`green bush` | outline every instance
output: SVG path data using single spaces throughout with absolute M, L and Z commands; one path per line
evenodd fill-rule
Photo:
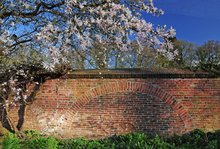
M 204 133 L 202 130 L 196 129 L 191 132 L 183 135 L 182 136 L 178 136 L 176 135 L 168 139 L 167 140 L 168 143 L 170 143 L 174 144 L 177 148 L 184 149 L 192 149 L 190 148 L 197 149 L 217 149 L 218 138 L 216 137 L 218 136 L 217 133 Z
M 77 139 L 73 139 L 65 140 L 61 140 L 59 143 L 59 147 L 57 148 L 62 149 L 73 149 L 71 148 L 75 149 L 78 149 L 85 148 L 87 143 L 87 141 L 83 139 L 79 138 Z
M 152 149 L 156 148 L 159 149 L 169 149 L 173 148 L 173 146 L 167 143 L 161 138 L 158 136 L 154 137 L 156 138 L 151 138 L 142 133 L 133 133 L 124 135 L 117 136 L 113 136 L 104 140 L 103 139 L 106 148 L 112 148 L 123 149 L 127 148 L 128 149 L 140 149 L 147 148 Z
M 58 140 L 52 137 L 46 137 L 34 131 L 24 131 L 25 138 L 20 139 L 14 134 L 10 134 L 4 137 L 2 145 L 4 149 L 101 149 L 105 148 L 110 149 L 218 149 L 219 137 L 219 132 L 213 133 L 205 133 L 202 131 L 197 129 L 189 133 L 179 136 L 176 135 L 170 138 L 165 139 L 160 137 L 157 135 L 154 137 L 150 137 L 142 133 L 132 133 L 124 135 L 112 136 L 108 138 L 97 140 L 86 140 L 81 138 L 75 139 Z
M 2 142 L 2 149 L 20 149 L 21 147 L 20 142 L 22 141 L 15 135 L 10 133 L 6 135 L 5 135 Z
M 11 133 L 3 138 L 2 147 L 4 149 L 57 149 L 58 147 L 58 142 L 55 138 L 49 137 L 43 137 L 42 135 L 38 134 L 33 131 L 31 133 L 31 131 L 29 132 L 25 132 L 25 138 L 19 139 L 16 134 L 11 134 Z
M 175 149 L 175 148 L 174 144 L 166 142 L 165 140 L 161 138 L 157 135 L 156 137 L 150 140 L 150 145 L 154 146 L 153 147 L 153 148 L 158 149 Z
M 36 138 L 28 140 L 23 141 L 21 147 L 23 149 L 57 149 L 58 147 L 58 141 L 54 138 L 50 137 L 46 138 L 41 137 L 37 138 Z
M 218 141 L 216 140 L 213 140 L 209 141 L 205 148 L 206 149 L 218 149 L 216 148 L 220 147 L 218 144 Z M 220 141 L 220 140 L 219 139 L 219 141 Z
M 102 141 L 105 145 L 105 147 L 112 148 L 116 148 L 120 149 L 127 148 L 138 148 L 136 149 L 143 147 L 141 148 L 148 146 L 147 142 L 145 141 L 148 139 L 147 136 L 141 133 L 132 133 L 130 134 L 117 136 L 113 136 L 109 138 L 102 140 Z

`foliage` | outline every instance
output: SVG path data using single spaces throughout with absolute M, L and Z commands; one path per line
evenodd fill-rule
M 35 138 L 28 140 L 23 142 L 25 143 L 22 143 L 21 148 L 24 149 L 31 149 L 29 148 L 36 149 L 56 149 L 58 146 L 58 141 L 54 138 L 50 137 L 46 138 L 42 137 L 39 137 Z
M 211 71 L 215 72 L 220 74 L 220 42 L 218 41 L 209 41 L 200 46 L 196 52 L 198 62 L 197 63 L 199 64 L 197 64 L 199 68 L 204 70 Z
M 198 46 L 192 43 L 185 41 L 178 40 L 174 37 L 172 40 L 174 47 L 174 49 L 176 49 L 178 54 L 177 54 L 175 58 L 171 60 L 168 59 L 164 56 L 160 54 L 158 56 L 156 60 L 155 58 L 156 63 L 155 64 L 156 67 L 175 68 L 185 69 L 196 70 L 201 70 L 210 72 L 218 74 L 220 74 L 220 42 L 218 41 L 208 41 L 203 44 L 204 45 Z
M 44 136 L 40 134 L 35 132 L 36 131 L 27 131 L 23 132 L 27 135 L 25 135 L 25 138 L 20 138 L 15 134 L 11 134 L 11 133 L 7 136 L 4 137 L 2 145 L 3 145 L 3 149 L 38 149 L 54 149 L 58 148 L 58 142 L 55 138 L 51 137 L 44 137 Z
M 173 44 L 174 48 L 170 52 L 176 52 L 174 59 L 168 59 L 167 57 L 151 48 L 147 47 L 143 47 L 143 49 L 139 50 L 138 42 L 132 40 L 130 48 L 133 50 L 125 51 L 113 50 L 109 50 L 105 49 L 101 43 L 95 45 L 95 48 L 90 51 L 91 57 L 92 57 L 89 62 L 90 65 L 97 69 L 118 68 L 169 68 L 188 69 L 194 71 L 200 70 L 207 71 L 213 73 L 220 74 L 220 46 L 219 41 L 207 41 L 202 46 L 198 46 L 190 42 L 185 41 L 181 40 L 177 40 L 176 38 L 172 38 L 171 40 Z M 81 53 L 78 56 L 77 63 L 74 67 L 79 66 L 76 68 L 86 69 L 88 63 L 84 63 L 89 59 L 86 59 L 85 54 Z
M 212 148 L 216 149 L 218 144 L 219 138 L 217 137 L 219 134 L 219 132 L 213 133 L 205 133 L 201 130 L 197 129 L 189 133 L 185 134 L 181 136 L 175 136 L 171 138 L 168 139 L 168 142 L 176 145 L 176 147 L 183 148 L 208 148 L 212 149 Z
M 162 67 L 168 67 L 184 69 L 185 68 L 191 68 L 195 67 L 195 60 L 196 55 L 195 53 L 197 49 L 197 46 L 192 43 L 186 41 L 178 40 L 175 38 L 173 39 L 172 40 L 174 47 L 174 49 L 176 49 L 178 54 L 176 56 L 173 60 L 169 60 L 165 57 L 164 56 L 159 54 L 157 60 L 156 58 L 157 64 L 158 65 L 160 65 Z
M 5 149 L 20 149 L 21 148 L 20 139 L 14 134 L 10 134 L 12 133 L 8 134 L 8 136 L 4 136 L 2 144 L 2 148 Z
M 8 149 L 14 148 L 21 149 L 19 148 L 25 149 L 31 148 L 35 149 L 39 148 L 46 149 L 100 149 L 104 148 L 115 149 L 146 149 L 144 148 L 151 149 L 193 149 L 217 149 L 220 144 L 220 136 L 219 132 L 211 133 L 205 133 L 202 131 L 197 129 L 189 133 L 179 136 L 176 135 L 170 138 L 162 138 L 157 135 L 154 137 L 150 137 L 145 134 L 141 133 L 132 133 L 124 135 L 113 136 L 108 138 L 97 140 L 86 140 L 81 138 L 75 139 L 59 140 L 51 137 L 47 137 L 33 131 L 29 131 L 25 132 L 28 137 L 20 139 L 14 134 L 10 134 L 9 136 L 5 136 L 3 143 L 3 148 Z
M 106 148 L 115 148 L 120 149 L 129 148 L 127 149 L 133 148 L 137 149 L 148 148 L 152 148 L 164 149 L 173 148 L 173 146 L 166 142 L 165 141 L 165 140 L 158 136 L 151 138 L 146 135 L 142 133 L 133 133 L 124 135 L 117 136 L 113 136 L 107 139 L 104 139 L 104 143 L 110 146 L 106 146 Z
M 59 143 L 59 148 L 67 149 L 70 148 L 84 148 L 86 143 L 87 142 L 83 139 L 74 139 L 70 140 L 64 140 Z

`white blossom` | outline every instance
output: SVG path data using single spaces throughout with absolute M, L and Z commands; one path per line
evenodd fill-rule
M 61 8 L 56 8 L 58 13 L 62 13 L 62 22 L 49 22 L 41 28 L 40 32 L 36 33 L 34 37 L 35 41 L 40 45 L 44 52 L 45 56 L 42 66 L 49 71 L 54 71 L 57 64 L 64 62 L 67 63 L 66 54 L 77 49 L 78 50 L 85 51 L 85 53 L 91 49 L 95 42 L 98 42 L 106 46 L 116 45 L 118 50 L 125 51 L 130 50 L 132 37 L 133 38 L 138 41 L 139 50 L 142 50 L 144 46 L 156 48 L 157 52 L 168 53 L 169 57 L 172 57 L 172 52 L 170 52 L 173 47 L 168 38 L 175 36 L 176 32 L 172 27 L 168 30 L 165 26 L 154 28 L 153 24 L 145 20 L 141 17 L 142 11 L 156 15 L 162 15 L 164 11 L 154 6 L 153 0 L 134 2 L 135 8 L 141 8 L 135 12 L 134 12 L 130 6 L 122 2 L 116 2 L 111 0 L 91 1 L 65 0 L 65 4 Z M 12 45 L 15 41 L 11 39 L 12 34 L 9 30 L 0 31 L 0 42 L 3 42 L 7 46 Z M 32 7 L 31 3 L 25 1 L 22 6 L 28 9 Z M 6 54 L 10 53 L 10 49 L 5 48 L 4 53 Z M 9 7 L 17 7 L 12 2 Z M 11 26 L 16 25 L 12 21 Z M 20 72 L 21 75 L 25 75 L 25 73 Z
M 46 61 L 43 62 L 43 67 L 47 70 L 53 71 L 55 67 L 53 64 Z
M 176 30 L 171 27 L 171 29 L 169 31 L 170 36 L 174 37 L 176 34 Z

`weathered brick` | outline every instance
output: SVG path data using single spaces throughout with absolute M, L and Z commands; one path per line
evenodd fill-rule
M 56 79 L 46 81 L 40 88 L 32 105 L 28 105 L 25 114 L 24 123 L 22 129 L 34 129 L 46 132 L 49 134 L 64 138 L 75 137 L 100 138 L 115 134 L 122 134 L 135 131 L 154 134 L 169 135 L 176 133 L 181 134 L 199 127 L 207 131 L 220 129 L 220 79 L 216 78 L 191 78 L 183 79 L 179 78 L 173 79 L 166 78 L 160 79 L 150 78 L 140 79 L 142 78 L 134 79 L 129 78 L 101 79 L 81 78 L 79 79 Z M 12 113 L 14 121 L 18 120 L 17 108 L 15 108 Z

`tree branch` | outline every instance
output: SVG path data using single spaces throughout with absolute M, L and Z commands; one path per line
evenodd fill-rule
M 32 39 L 28 39 L 20 41 L 19 41 L 15 43 L 8 47 L 11 48 L 22 43 L 24 43 L 32 41 Z
M 61 2 L 54 4 L 47 4 L 43 2 L 41 2 L 38 4 L 36 6 L 35 10 L 34 10 L 31 12 L 23 13 L 25 12 L 17 12 L 13 10 L 11 11 L 6 12 L 8 11 L 2 13 L 0 16 L 1 19 L 4 19 L 10 16 L 14 16 L 26 18 L 30 18 L 34 16 L 36 16 L 41 12 L 40 10 L 41 6 L 42 8 L 51 9 L 52 9 L 56 7 L 58 7 L 64 4 L 64 1 L 61 1 Z

